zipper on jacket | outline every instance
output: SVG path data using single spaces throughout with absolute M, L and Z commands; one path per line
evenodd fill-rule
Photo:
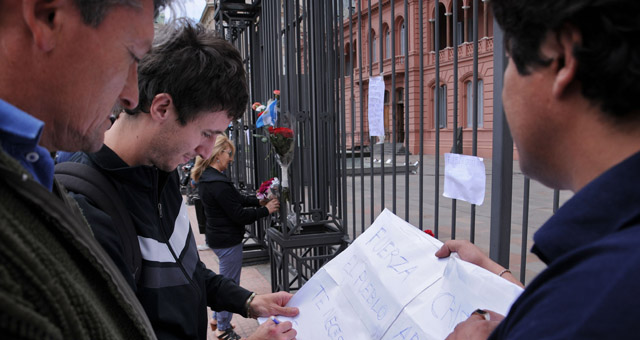
M 162 204 L 160 203 L 158 203 L 158 208 L 159 218 L 162 219 L 163 217 L 162 208 Z

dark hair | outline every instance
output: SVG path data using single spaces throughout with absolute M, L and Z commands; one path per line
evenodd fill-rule
M 118 5 L 134 7 L 140 7 L 140 0 L 74 0 L 74 4 L 79 10 L 84 20 L 85 24 L 96 27 L 100 24 L 105 17 L 109 9 Z M 154 17 L 156 17 L 161 10 L 173 0 L 153 0 L 154 8 Z
M 221 38 L 213 31 L 205 28 L 199 24 L 193 24 L 185 19 L 179 19 L 164 27 L 158 33 L 151 51 L 141 61 L 138 67 L 139 89 L 139 104 L 135 109 L 126 111 L 130 114 L 148 113 L 153 99 L 158 93 L 167 93 L 171 96 L 178 115 L 178 120 L 183 126 L 204 111 L 226 111 L 230 119 L 238 119 L 244 114 L 248 101 L 246 77 L 242 59 L 239 52 L 233 45 Z
M 505 44 L 520 74 L 525 75 L 537 67 L 548 65 L 552 61 L 544 59 L 540 52 L 540 46 L 547 33 L 558 33 L 566 25 L 571 25 L 581 32 L 582 40 L 581 44 L 574 47 L 573 52 L 578 64 L 576 78 L 580 83 L 583 95 L 601 106 L 602 110 L 620 121 L 639 119 L 632 114 L 640 109 L 640 101 L 636 100 L 640 92 L 640 0 L 541 0 L 537 1 L 525 0 L 491 0 L 495 17 L 504 32 Z

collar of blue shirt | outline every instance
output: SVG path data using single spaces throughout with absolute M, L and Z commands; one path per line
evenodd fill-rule
M 32 116 L 1 99 L 0 100 L 0 142 L 4 151 L 6 152 L 19 162 L 28 171 L 32 174 L 35 180 L 50 190 L 52 190 L 54 170 L 54 163 L 49 151 L 38 144 L 44 127 L 44 122 Z

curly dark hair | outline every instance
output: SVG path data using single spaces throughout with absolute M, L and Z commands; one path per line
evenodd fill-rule
M 491 0 L 495 17 L 504 32 L 505 44 L 519 73 L 525 75 L 537 67 L 549 65 L 551 61 L 543 57 L 540 52 L 541 42 L 549 32 L 558 33 L 566 24 L 575 27 L 582 34 L 582 43 L 574 47 L 573 52 L 578 64 L 576 79 L 580 82 L 583 95 L 602 107 L 603 111 L 620 122 L 639 119 L 640 101 L 636 100 L 640 92 L 640 0 L 635 0 Z
M 140 7 L 140 0 L 74 0 L 74 4 L 79 10 L 83 18 L 84 23 L 91 26 L 96 27 L 102 22 L 110 8 L 119 5 L 121 6 Z M 154 10 L 154 17 L 157 17 L 158 13 L 166 6 L 170 4 L 173 0 L 153 0 Z
M 226 111 L 230 119 L 239 119 L 246 110 L 248 99 L 247 81 L 242 59 L 239 52 L 232 44 L 217 36 L 215 32 L 205 28 L 199 24 L 193 24 L 185 19 L 179 19 L 161 28 L 157 34 L 151 51 L 141 61 L 138 67 L 139 103 L 137 107 L 126 112 L 133 115 L 142 112 L 148 113 L 153 99 L 158 93 L 167 93 L 171 96 L 178 115 L 178 120 L 183 126 L 205 111 Z

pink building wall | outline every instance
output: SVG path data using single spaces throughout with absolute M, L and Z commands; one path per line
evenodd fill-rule
M 404 1 L 395 1 L 395 16 L 392 21 L 390 1 L 382 1 L 383 33 L 379 30 L 379 1 L 371 0 L 371 24 L 376 37 L 376 55 L 370 67 L 368 9 L 367 1 L 352 1 L 352 5 L 361 7 L 361 42 L 358 41 L 358 25 L 357 8 L 352 18 L 353 42 L 350 35 L 349 18 L 344 21 L 345 64 L 352 59 L 348 52 L 355 46 L 353 74 L 353 97 L 351 76 L 345 76 L 347 148 L 369 144 L 367 115 L 368 82 L 369 74 L 376 76 L 383 75 L 387 92 L 405 88 L 405 58 L 400 49 L 400 25 L 407 21 L 404 17 Z M 397 131 L 403 129 L 409 142 L 409 151 L 413 154 L 420 153 L 420 60 L 419 49 L 420 29 L 423 29 L 423 80 L 424 154 L 435 154 L 434 93 L 435 79 L 434 24 L 429 20 L 434 18 L 435 0 L 423 1 L 423 28 L 419 24 L 419 1 L 408 1 L 408 54 L 409 102 L 409 125 L 398 127 Z M 472 37 L 465 34 L 463 43 L 454 49 L 452 33 L 452 15 L 441 15 L 447 28 L 441 35 L 441 44 L 446 43 L 446 47 L 440 50 L 440 85 L 447 86 L 447 123 L 445 128 L 440 129 L 440 153 L 450 152 L 453 142 L 454 104 L 458 105 L 458 126 L 463 126 L 463 153 L 472 154 L 472 128 L 467 127 L 467 92 L 465 83 L 473 77 L 473 50 Z M 493 19 L 486 3 L 479 1 L 478 31 L 479 41 L 478 79 L 483 81 L 483 127 L 478 127 L 477 152 L 479 157 L 490 157 L 492 147 L 493 101 Z M 392 58 L 386 58 L 385 32 L 392 24 L 395 28 L 395 87 L 391 75 Z M 465 15 L 470 22 L 472 14 L 472 0 L 460 0 L 459 18 L 464 21 Z M 457 50 L 458 56 L 458 94 L 454 99 L 453 54 Z M 385 132 L 391 130 L 391 104 L 385 104 L 390 115 L 385 117 Z M 439 2 L 444 8 L 446 13 L 452 13 L 452 0 L 443 0 Z M 380 73 L 379 48 L 383 43 L 383 72 Z M 361 122 L 361 95 L 363 103 L 363 121 Z M 360 139 L 361 123 L 363 127 L 364 139 Z M 406 98 L 396 98 L 396 106 Z M 362 58 L 362 67 L 358 68 L 359 58 Z M 387 136 L 385 142 L 391 142 L 392 136 Z M 354 131 L 352 136 L 352 122 L 355 123 Z M 355 102 L 351 108 L 351 98 Z

